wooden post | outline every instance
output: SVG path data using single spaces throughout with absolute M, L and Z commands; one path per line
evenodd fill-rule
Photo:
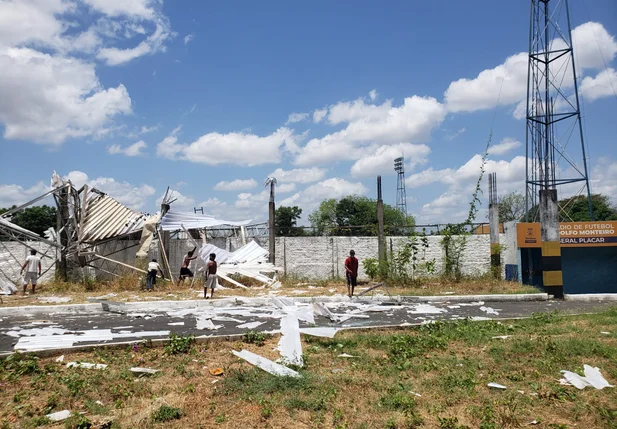
M 68 281 L 67 246 L 68 248 L 69 234 L 68 222 L 69 220 L 69 208 L 68 204 L 69 192 L 69 185 L 65 185 L 59 190 L 58 194 L 57 227 L 60 249 L 60 258 L 57 262 L 56 267 L 56 279 L 63 281 Z

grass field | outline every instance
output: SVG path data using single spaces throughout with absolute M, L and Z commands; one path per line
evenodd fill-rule
M 581 372 L 584 363 L 599 367 L 608 381 L 617 384 L 617 307 L 602 313 L 590 315 L 566 316 L 556 313 L 536 314 L 530 319 L 507 322 L 478 322 L 462 321 L 432 324 L 404 330 L 382 330 L 338 333 L 334 340 L 303 336 L 304 366 L 301 379 L 272 376 L 233 356 L 229 351 L 245 348 L 272 359 L 277 359 L 277 338 L 251 332 L 235 342 L 191 343 L 189 338 L 178 337 L 165 347 L 154 347 L 143 344 L 123 349 L 97 349 L 92 352 L 66 355 L 64 361 L 82 361 L 108 364 L 105 370 L 68 368 L 53 357 L 39 358 L 26 355 L 15 355 L 1 363 L 0 381 L 0 428 L 65 427 L 140 428 L 436 428 L 444 429 L 537 427 L 542 428 L 617 428 L 617 392 L 615 388 L 578 390 L 558 383 L 561 368 Z M 83 414 L 62 423 L 50 424 L 42 415 L 64 409 Z M 127 369 L 134 366 L 161 369 L 157 375 L 138 378 Z M 490 381 L 507 386 L 508 390 L 497 390 L 486 387 Z M 225 371 L 222 376 L 212 376 L 208 370 L 219 367 Z M 357 357 L 338 358 L 343 352 Z M 506 339 L 491 338 L 505 335 Z

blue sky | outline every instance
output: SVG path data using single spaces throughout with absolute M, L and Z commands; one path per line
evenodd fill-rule
M 529 1 L 499 2 L 484 0 L 441 2 L 392 1 L 242 2 L 83 0 L 0 0 L 0 207 L 22 203 L 46 191 L 53 170 L 80 186 L 86 182 L 136 209 L 153 213 L 168 185 L 176 192 L 178 210 L 203 206 L 206 213 L 232 220 L 264 220 L 267 212 L 267 194 L 262 184 L 270 174 L 278 178 L 277 203 L 302 207 L 304 219 L 323 199 L 358 194 L 375 197 L 375 175 L 382 174 L 386 202 L 394 204 L 396 188 L 392 159 L 404 152 L 406 159 L 408 208 L 421 224 L 462 220 L 479 170 L 479 160 L 493 123 L 493 145 L 487 168 L 497 172 L 500 193 L 524 189 L 525 123 L 519 110 L 526 95 Z M 617 203 L 617 39 L 617 4 L 612 0 L 570 0 L 571 13 L 593 192 L 607 193 Z

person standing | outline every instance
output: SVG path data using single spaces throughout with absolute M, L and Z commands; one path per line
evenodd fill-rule
M 211 289 L 210 298 L 213 298 L 214 291 L 217 286 L 217 262 L 215 261 L 216 255 L 214 252 L 209 255 L 209 260 L 206 266 L 205 272 L 206 276 L 206 282 L 204 288 L 204 298 L 207 299 L 207 289 L 209 288 Z
M 147 291 L 151 291 L 156 283 L 156 278 L 158 271 L 162 271 L 156 259 L 152 259 L 152 260 L 148 265 L 148 270 L 146 280 L 146 289 Z
M 42 270 L 41 259 L 36 255 L 37 251 L 32 249 L 29 256 L 27 257 L 25 262 L 22 266 L 20 274 L 23 274 L 24 270 L 26 270 L 26 273 L 23 277 L 23 294 L 26 295 L 27 286 L 29 282 L 32 284 L 32 294 L 35 294 L 35 291 L 38 277 L 41 275 Z
M 197 249 L 194 246 L 193 250 L 189 251 L 185 257 L 180 271 L 180 277 L 179 275 L 178 286 L 187 277 L 193 278 L 194 276 L 193 272 L 190 269 L 190 265 L 191 261 L 197 258 L 197 256 L 193 257 L 194 251 Z
M 355 287 L 357 284 L 358 260 L 355 256 L 355 250 L 350 250 L 349 257 L 345 261 L 345 265 L 347 284 L 348 296 L 351 298 L 353 295 Z

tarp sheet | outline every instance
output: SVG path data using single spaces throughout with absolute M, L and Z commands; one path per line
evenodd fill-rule
M 240 221 L 230 221 L 217 219 L 211 216 L 189 212 L 177 211 L 170 209 L 161 220 L 161 228 L 165 231 L 176 231 L 184 229 L 202 229 L 211 227 L 226 226 L 241 226 L 248 225 L 252 220 Z

